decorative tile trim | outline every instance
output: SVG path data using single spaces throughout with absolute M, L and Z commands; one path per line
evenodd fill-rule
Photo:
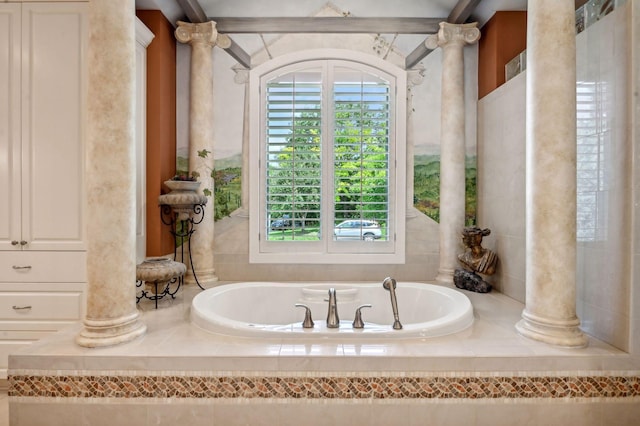
M 15 375 L 9 377 L 9 397 L 102 398 L 144 398 L 271 399 L 475 399 L 590 398 L 625 398 L 640 397 L 640 376 L 533 376 L 445 377 L 441 376 L 425 377 L 404 376 L 398 377 L 326 376 L 322 377 L 288 376 L 210 376 L 206 377 L 171 375 L 167 376 L 148 375 L 144 376 L 127 375 L 113 376 L 84 375 L 80 376 L 60 375 L 56 376 Z

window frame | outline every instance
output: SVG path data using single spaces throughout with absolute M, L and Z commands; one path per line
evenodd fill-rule
M 251 140 L 249 156 L 250 201 L 249 212 L 249 263 L 295 263 L 326 264 L 339 263 L 378 264 L 385 263 L 389 264 L 404 263 L 405 259 L 406 138 L 406 71 L 377 57 L 359 52 L 335 49 L 317 49 L 280 56 L 253 69 L 250 73 L 250 128 Z M 265 170 L 266 162 L 265 136 L 266 120 L 265 115 L 266 83 L 276 76 L 308 68 L 313 65 L 323 66 L 329 62 L 335 66 L 345 66 L 382 77 L 390 82 L 389 181 L 389 222 L 394 230 L 387 241 L 333 241 L 328 230 L 324 230 L 324 237 L 319 241 L 269 241 L 261 234 L 266 226 Z M 333 79 L 323 83 L 323 102 L 330 100 L 331 106 L 322 110 L 333 113 Z M 333 117 L 322 117 L 323 138 L 333 138 Z M 322 198 L 333 197 L 333 179 L 330 175 L 322 184 Z M 323 170 L 333 172 L 332 158 L 327 146 L 323 145 L 323 160 L 332 163 L 323 166 Z M 332 227 L 333 217 L 323 218 L 323 225 Z

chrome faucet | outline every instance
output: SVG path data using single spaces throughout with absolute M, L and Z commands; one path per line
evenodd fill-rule
M 395 279 L 390 277 L 386 277 L 383 282 L 383 288 L 390 291 L 392 309 L 394 317 L 394 322 L 392 328 L 396 330 L 402 329 L 402 324 L 400 323 L 398 311 L 396 295 L 395 293 L 396 283 Z
M 339 328 L 339 324 L 340 322 L 338 314 L 337 307 L 336 293 L 335 288 L 329 288 L 329 296 L 328 303 L 329 301 L 326 325 L 327 328 Z

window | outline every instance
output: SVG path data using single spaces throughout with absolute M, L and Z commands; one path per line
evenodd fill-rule
M 357 61 L 358 55 L 324 51 L 302 60 L 299 53 L 287 58 L 279 58 L 252 71 L 251 82 L 252 121 L 250 255 L 251 262 L 321 263 L 399 263 L 404 261 L 405 129 L 405 95 L 406 83 L 404 71 L 377 58 L 364 55 Z
M 611 118 L 607 116 L 606 105 L 611 102 L 611 95 L 605 82 L 578 82 L 577 87 L 577 241 L 581 242 L 606 241 L 607 233 L 607 212 L 608 194 L 606 162 L 607 151 L 611 144 Z

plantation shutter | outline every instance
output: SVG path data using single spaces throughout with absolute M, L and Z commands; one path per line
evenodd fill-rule
M 269 240 L 293 240 L 302 236 L 305 228 L 320 226 L 322 176 L 321 134 L 322 114 L 322 92 L 321 73 L 317 71 L 298 71 L 270 81 L 266 87 L 266 175 L 267 187 L 266 202 L 267 234 Z
M 333 216 L 334 226 L 347 219 L 372 220 L 378 222 L 383 231 L 382 240 L 388 240 L 390 233 L 389 209 L 390 205 L 389 189 L 390 181 L 390 143 L 389 136 L 390 114 L 390 88 L 389 83 L 374 76 L 357 70 L 342 68 L 337 68 L 334 75 L 333 92 L 333 146 L 334 182 L 333 186 L 335 202 Z
M 405 123 L 406 75 L 403 71 L 381 60 L 374 67 L 365 62 L 372 58 L 363 56 L 360 62 L 335 51 L 336 58 L 317 58 L 309 60 L 294 60 L 256 71 L 251 77 L 251 110 L 251 129 L 252 139 L 259 138 L 259 150 L 250 150 L 251 175 L 250 232 L 250 261 L 257 263 L 288 263 L 363 264 L 404 262 L 405 204 L 406 183 L 404 167 L 397 167 L 397 162 L 406 160 L 404 129 L 398 129 L 397 123 Z

